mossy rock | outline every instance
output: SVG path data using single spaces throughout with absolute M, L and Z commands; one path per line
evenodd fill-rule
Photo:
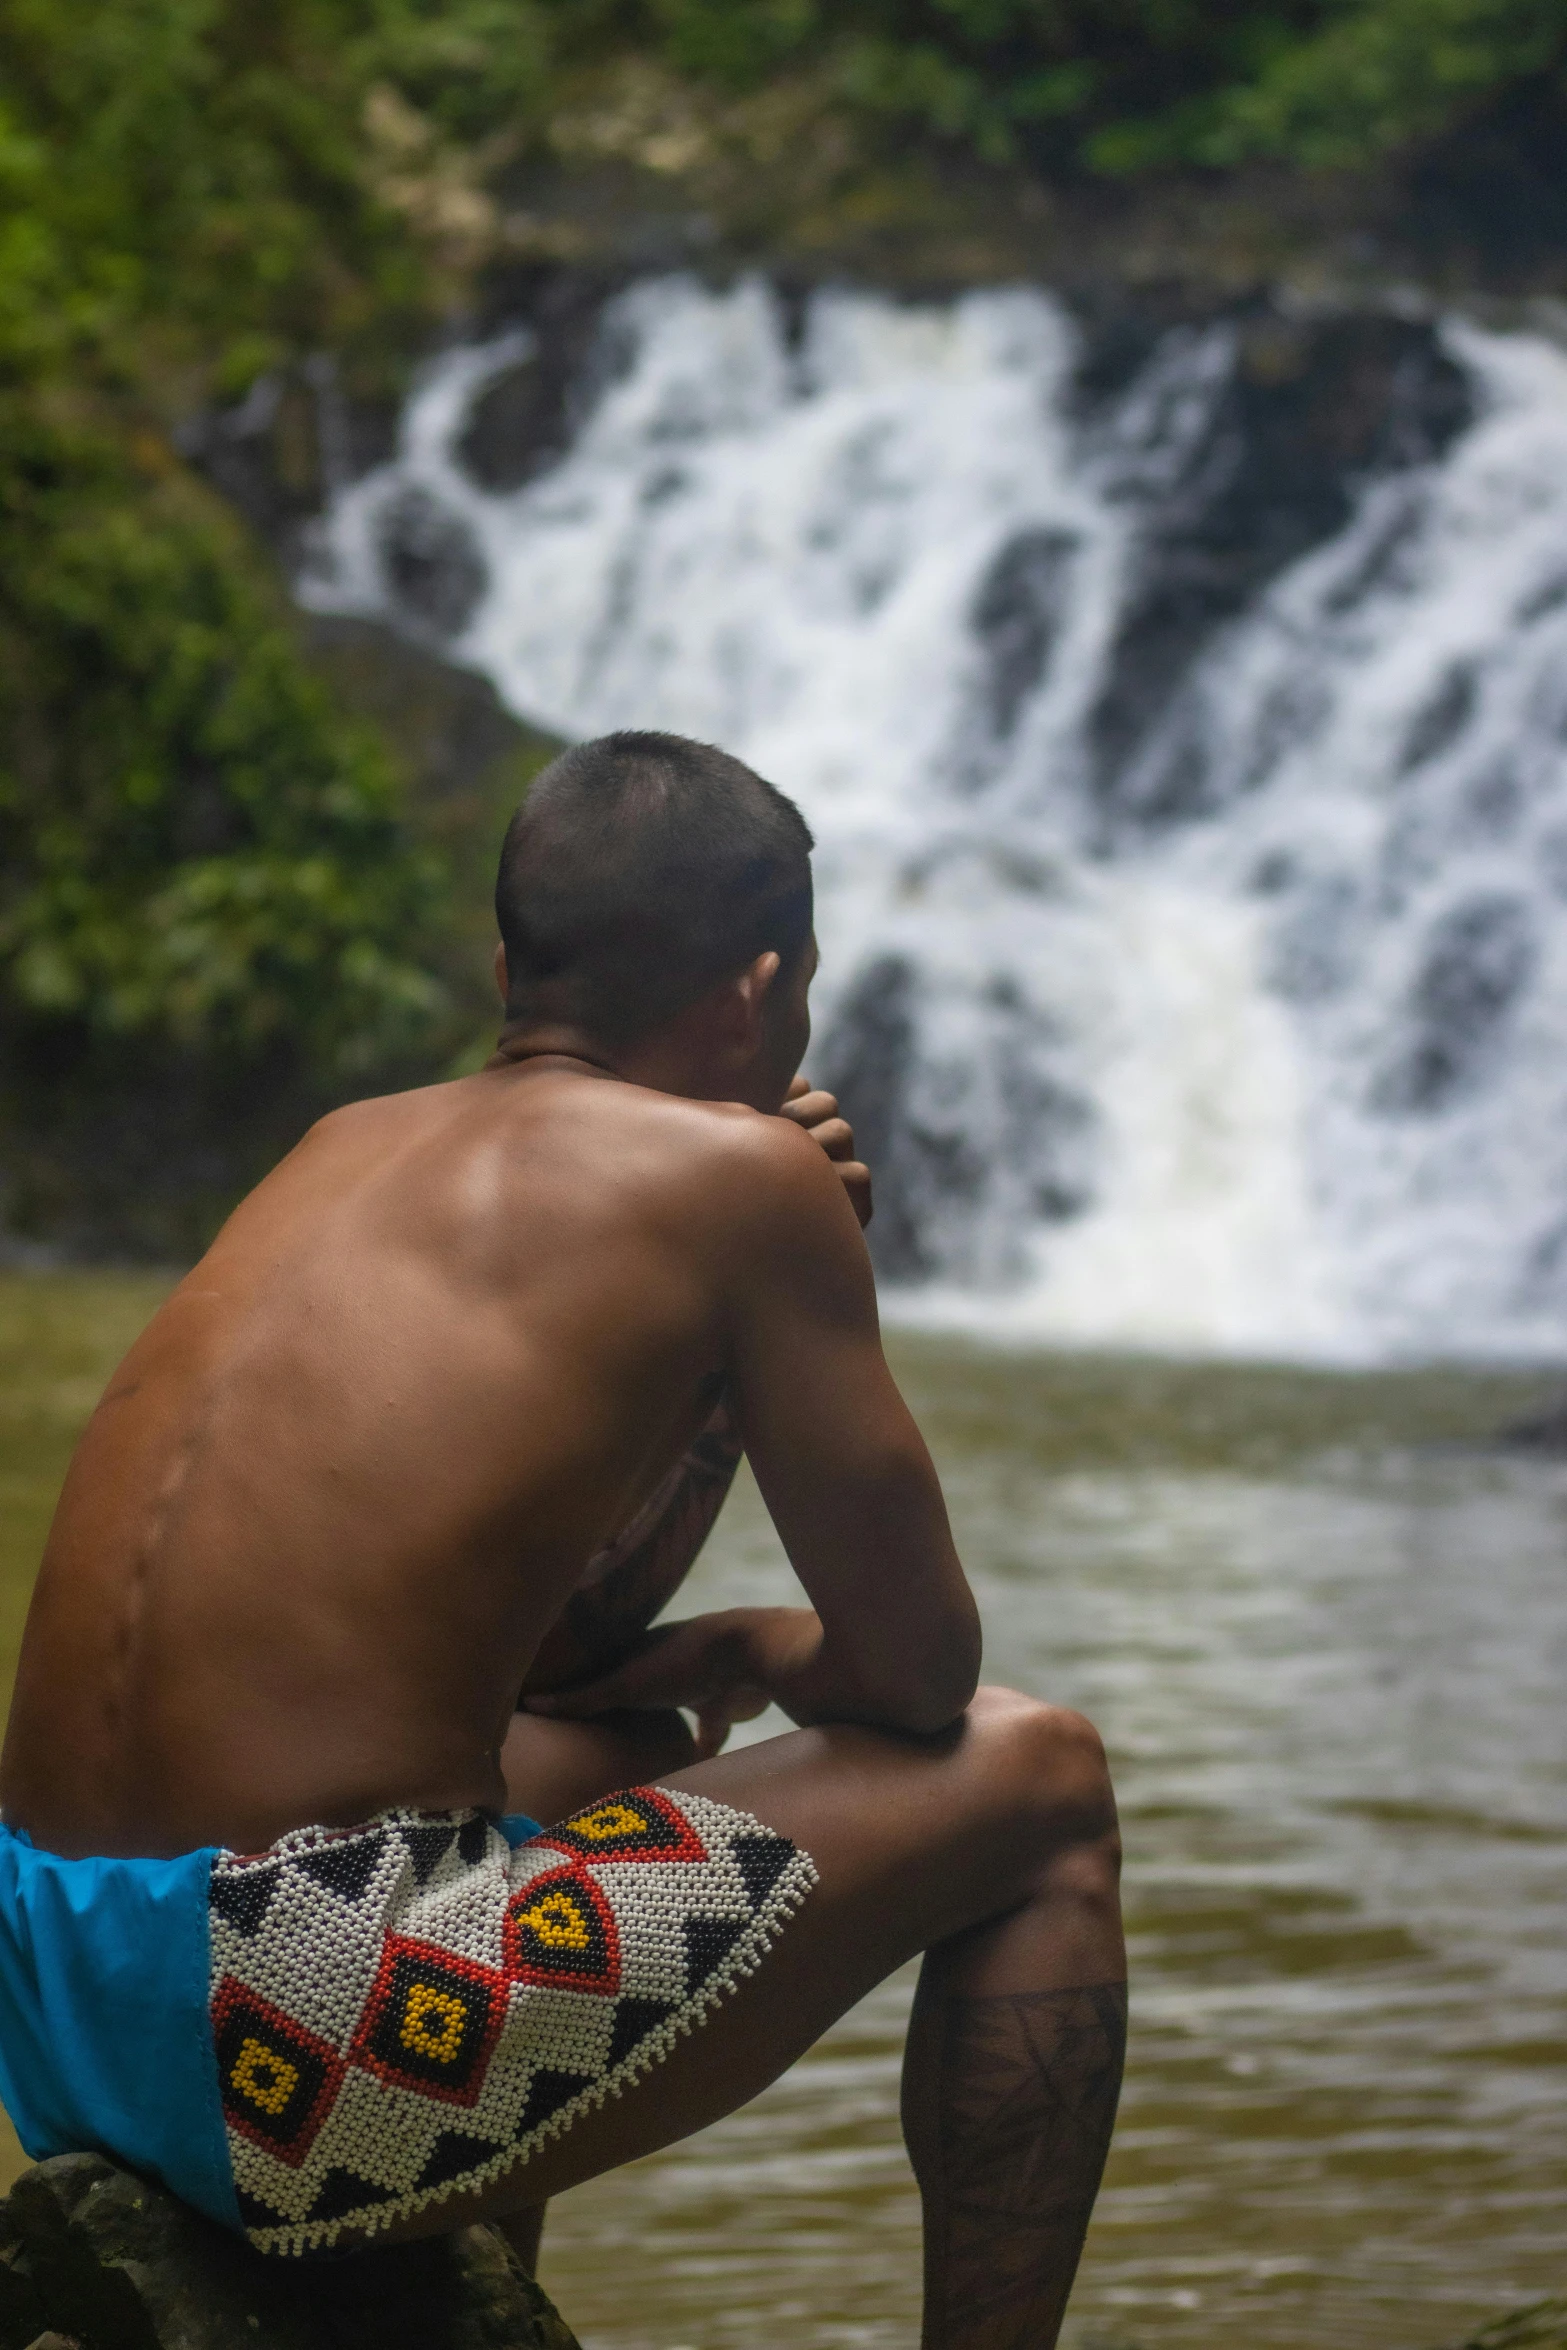
M 415 2243 L 324 2260 L 269 2260 L 170 2196 L 95 2154 L 57 2157 L 25 2173 L 0 2209 L 0 2350 L 39 2350 L 40 2341 L 58 2337 L 80 2350 L 400 2350 L 579 2350 L 569 2329 L 495 2227 L 471 2226 Z

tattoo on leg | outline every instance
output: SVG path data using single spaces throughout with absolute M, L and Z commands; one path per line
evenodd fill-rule
M 1115 2117 L 1124 2060 L 1127 2009 L 1125 1984 L 1102 1984 L 1019 1995 L 941 1999 L 936 2141 L 920 2165 L 927 2234 L 927 2350 L 1047 2350 L 1056 2340 L 1104 2166 Z

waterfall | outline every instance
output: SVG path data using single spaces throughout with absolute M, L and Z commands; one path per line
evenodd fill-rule
M 812 1067 L 841 1092 L 878 1174 L 877 1262 L 894 1312 L 1029 1339 L 1302 1356 L 1559 1355 L 1567 1344 L 1567 357 L 1546 338 L 1393 315 L 1238 316 L 1178 327 L 1087 330 L 1040 290 L 987 291 L 924 307 L 834 290 L 791 304 L 759 280 L 716 291 L 683 277 L 642 283 L 610 301 L 569 387 L 529 327 L 441 356 L 410 398 L 394 458 L 340 491 L 318 526 L 299 593 L 315 609 L 387 615 L 488 675 L 516 712 L 574 738 L 622 726 L 669 728 L 722 742 L 798 799 L 816 832 L 822 971 Z

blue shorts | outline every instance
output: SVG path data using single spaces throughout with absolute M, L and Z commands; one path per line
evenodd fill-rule
M 648 2069 L 753 1967 L 816 1879 L 809 1856 L 747 1814 L 699 1795 L 644 1786 L 628 1789 L 547 1830 L 524 1818 L 393 1810 L 353 1830 L 300 1829 L 256 1856 L 205 1848 L 173 1860 L 55 1857 L 0 1823 L 0 2095 L 31 2157 L 96 2149 L 151 2177 L 268 2253 L 320 2251 L 496 2181 L 579 2115 Z

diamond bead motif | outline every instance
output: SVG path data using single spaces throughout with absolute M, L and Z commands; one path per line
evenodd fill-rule
M 390 1812 L 356 1830 L 296 1830 L 264 1855 L 218 1855 L 209 1888 L 212 2018 L 229 2153 L 246 2236 L 259 2250 L 288 2254 L 328 2248 L 347 2230 L 359 2235 L 499 2178 L 582 2113 L 644 2074 L 757 1964 L 817 1878 L 809 1856 L 747 1814 L 687 1791 L 634 1786 L 514 1848 L 481 1813 Z

